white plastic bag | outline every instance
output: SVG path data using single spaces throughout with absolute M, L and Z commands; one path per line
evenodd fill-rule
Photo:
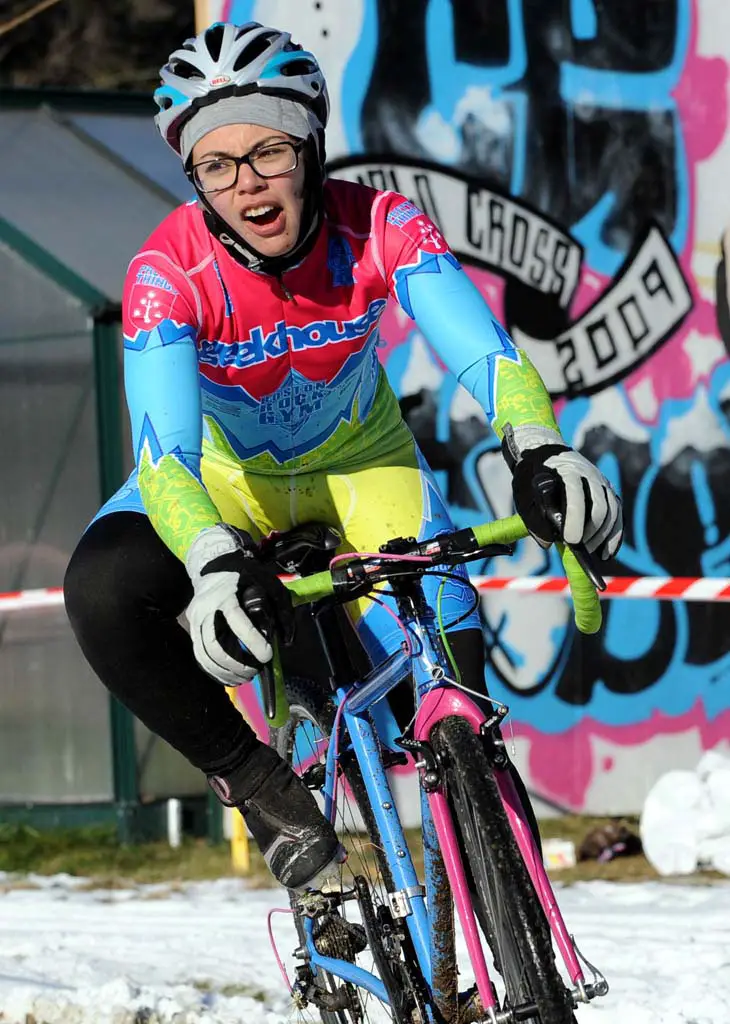
M 641 815 L 640 830 L 644 854 L 660 875 L 686 875 L 708 866 L 730 876 L 730 759 L 716 751 L 707 751 L 693 771 L 671 771 L 660 777 L 647 795 Z

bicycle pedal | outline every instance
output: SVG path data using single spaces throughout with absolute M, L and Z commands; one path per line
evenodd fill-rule
M 313 931 L 313 939 L 315 948 L 320 955 L 343 960 L 354 962 L 356 955 L 364 950 L 368 944 L 364 926 L 344 920 L 339 914 L 329 913 L 316 920 Z
M 326 766 L 318 762 L 310 766 L 300 777 L 308 789 L 315 791 L 320 791 L 324 785 L 326 777 Z

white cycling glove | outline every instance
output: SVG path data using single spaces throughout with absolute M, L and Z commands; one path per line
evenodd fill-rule
M 272 645 L 254 624 L 241 605 L 256 592 L 271 628 L 278 628 L 286 639 L 293 630 L 293 610 L 289 593 L 277 577 L 275 568 L 258 561 L 253 540 L 246 532 L 222 523 L 200 532 L 189 549 L 185 564 L 194 588 L 194 596 L 187 609 L 187 613 L 195 656 L 201 667 L 216 680 L 228 686 L 236 686 L 252 679 L 272 656 Z
M 516 509 L 532 535 L 543 545 L 549 545 L 555 538 L 552 527 L 541 504 L 540 491 L 533 486 L 535 476 L 541 471 L 550 471 L 559 481 L 559 501 L 563 518 L 563 540 L 570 545 L 583 544 L 588 552 L 594 552 L 602 559 L 613 558 L 622 542 L 623 524 L 621 501 L 604 475 L 587 459 L 566 444 L 558 432 L 546 427 L 525 425 L 512 428 L 507 425 L 502 446 L 503 454 L 513 474 L 513 492 Z

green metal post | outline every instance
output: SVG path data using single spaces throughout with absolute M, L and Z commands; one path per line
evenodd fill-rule
M 207 836 L 208 842 L 212 845 L 221 844 L 224 840 L 223 809 L 222 805 L 213 792 L 210 789 L 207 795 L 206 815 L 207 817 Z
M 120 403 L 119 342 L 119 327 L 121 314 L 118 305 L 108 305 L 94 314 L 93 337 L 101 494 L 102 502 L 111 497 L 123 482 L 123 471 L 122 430 Z
M 102 501 L 107 501 L 123 483 L 123 458 L 120 401 L 119 338 L 120 311 L 118 306 L 108 305 L 98 310 L 94 317 L 93 335 L 101 495 Z M 127 708 L 111 696 L 110 701 L 110 719 L 114 797 L 120 842 L 133 842 L 139 802 L 134 718 Z
M 85 307 L 93 318 L 93 344 L 99 456 L 100 487 L 102 501 L 107 499 L 123 484 L 123 460 L 119 357 L 119 325 L 121 321 L 121 308 L 105 296 L 4 218 L 0 216 L 0 243 L 6 245 Z M 110 718 L 114 801 L 119 837 L 123 842 L 132 840 L 140 819 L 133 717 L 127 709 L 110 697 Z

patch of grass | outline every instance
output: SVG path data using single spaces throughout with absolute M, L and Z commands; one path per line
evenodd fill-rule
M 185 839 L 177 850 L 162 842 L 152 842 L 136 845 L 120 845 L 113 826 L 96 826 L 65 830 L 36 831 L 27 825 L 0 825 L 0 870 L 18 876 L 34 873 L 45 875 L 64 873 L 89 879 L 89 887 L 119 888 L 133 884 L 168 883 L 172 891 L 181 882 L 231 877 L 234 873 L 229 844 L 212 845 L 202 839 Z M 659 880 L 659 876 L 643 855 L 617 858 L 604 864 L 591 860 L 578 863 L 574 868 L 550 871 L 551 878 L 563 883 L 600 879 L 617 882 Z M 589 831 L 614 819 L 572 815 L 541 820 L 540 825 L 543 839 L 554 837 L 572 840 L 577 848 Z M 272 879 L 253 841 L 250 845 L 251 870 L 245 881 L 252 888 L 272 887 Z M 413 829 L 406 832 L 418 874 L 423 864 L 419 830 Z M 713 872 L 702 872 L 676 881 L 710 884 L 725 877 Z M 21 876 L 6 880 L 3 888 L 26 885 Z M 351 869 L 360 871 L 360 856 L 353 849 L 350 860 Z M 631 831 L 638 832 L 638 818 L 624 818 Z M 363 853 L 367 863 L 374 859 L 373 847 L 366 845 Z
M 596 879 L 634 882 L 660 879 L 659 875 L 641 853 L 637 855 L 619 857 L 604 863 L 593 860 L 580 861 L 572 868 L 550 870 L 549 874 L 552 879 L 568 884 L 573 882 Z M 573 841 L 577 852 L 587 833 L 610 822 L 619 820 L 634 834 L 639 835 L 639 819 L 635 816 L 616 818 L 576 815 L 567 815 L 543 819 L 539 822 L 542 839 L 557 838 Z
M 100 886 L 122 886 L 129 883 L 150 883 L 213 879 L 233 874 L 229 844 L 210 845 L 206 840 L 187 839 L 175 850 L 163 841 L 131 845 L 120 845 L 113 826 L 93 826 L 77 829 L 38 831 L 25 825 L 0 826 L 0 871 L 26 874 L 31 872 L 43 875 L 62 873 L 88 878 Z M 254 863 L 259 855 L 252 847 L 251 858 Z
M 567 884 L 598 879 L 616 882 L 660 881 L 708 885 L 721 880 L 727 880 L 725 875 L 712 871 L 701 871 L 689 876 L 661 876 L 652 866 L 643 853 L 629 856 L 620 856 L 604 863 L 593 860 L 579 861 L 575 867 L 548 871 L 551 879 Z M 539 821 L 542 839 L 559 838 L 573 841 L 577 851 L 586 835 L 594 829 L 602 827 L 608 823 L 617 821 L 625 825 L 632 833 L 639 836 L 639 816 L 627 816 L 610 818 L 575 815 L 568 815 Z
M 543 839 L 552 838 L 560 838 L 573 841 L 577 849 L 587 834 L 594 829 L 599 828 L 613 821 L 619 821 L 627 826 L 635 834 L 639 835 L 639 818 L 635 816 L 612 817 L 580 815 L 575 814 L 541 819 L 539 822 L 540 830 Z

